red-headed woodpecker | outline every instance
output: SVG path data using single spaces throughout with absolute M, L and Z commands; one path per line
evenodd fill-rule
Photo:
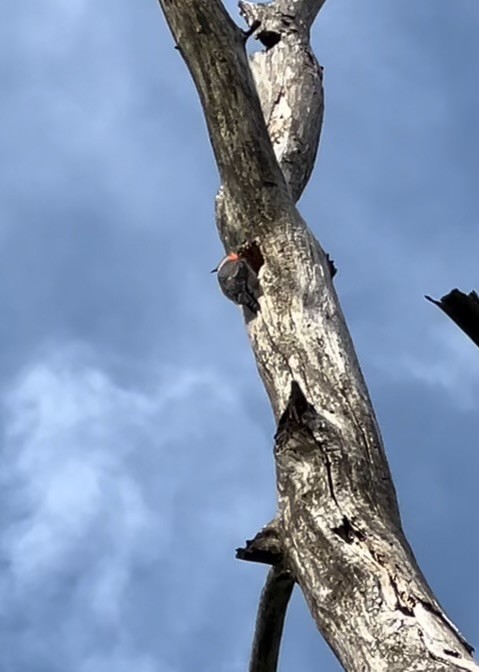
M 236 253 L 232 252 L 227 255 L 213 272 L 217 272 L 219 285 L 222 291 L 226 297 L 235 303 L 246 307 L 255 315 L 260 308 L 258 301 L 259 289 L 259 285 L 257 276 L 247 261 Z

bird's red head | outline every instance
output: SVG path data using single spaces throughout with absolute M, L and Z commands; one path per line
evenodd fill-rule
M 229 254 L 225 256 L 221 262 L 218 267 L 212 270 L 211 273 L 218 272 L 221 267 L 228 261 L 237 261 L 241 258 L 240 257 L 237 253 L 233 252 L 230 252 Z

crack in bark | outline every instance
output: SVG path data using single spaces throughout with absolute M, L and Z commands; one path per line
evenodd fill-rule
M 405 615 L 409 617 L 414 617 L 414 602 L 411 606 L 407 604 L 407 600 L 404 599 L 398 586 L 396 581 L 386 568 L 388 572 L 388 576 L 390 584 L 393 590 L 396 597 L 396 609 Z M 408 601 L 413 601 L 410 597 Z
M 461 658 L 461 654 L 458 652 L 454 650 L 447 649 L 443 649 L 443 652 L 447 655 L 449 655 L 455 658 Z
M 455 636 L 459 638 L 464 647 L 471 656 L 475 652 L 475 648 L 466 640 L 462 634 L 450 620 L 446 617 L 444 613 L 433 604 L 418 597 L 418 602 L 421 603 L 425 610 L 426 610 L 433 614 L 437 617 L 441 619 L 444 624 Z
M 400 589 L 396 579 L 392 576 L 389 563 L 385 557 L 379 558 L 377 554 L 373 554 L 377 561 L 386 568 L 391 586 L 396 596 L 396 608 L 405 615 L 410 617 L 414 617 L 415 613 L 414 609 L 416 605 L 420 604 L 425 611 L 433 615 L 441 621 L 447 629 L 451 631 L 454 636 L 458 638 L 466 650 L 468 654 L 473 655 L 474 649 L 455 626 L 445 615 L 442 610 L 431 602 L 413 594 L 407 594 Z M 455 652 L 454 657 L 461 657 L 461 653 Z M 418 625 L 421 635 L 421 624 Z M 399 573 L 401 568 L 398 568 Z
M 342 524 L 338 527 L 333 527 L 332 531 L 345 541 L 346 543 L 350 544 L 357 540 L 361 542 L 365 540 L 365 535 L 361 531 L 356 529 L 351 522 L 346 516 L 343 516 L 343 520 Z
M 326 451 L 322 449 L 321 445 L 318 445 L 321 451 L 326 468 L 327 478 L 330 494 L 332 498 L 339 510 L 340 510 L 340 506 L 335 494 L 335 490 L 333 481 L 332 470 L 332 466 Z M 343 526 L 336 528 L 332 528 L 335 532 L 341 535 L 338 531 L 342 529 Z M 347 520 L 345 516 L 342 521 Z
M 298 382 L 293 379 L 291 385 L 289 401 L 282 415 L 279 420 L 276 433 L 274 438 L 277 442 L 281 433 L 288 431 L 295 431 L 289 429 L 288 425 L 291 421 L 302 426 L 309 431 L 309 429 L 302 421 L 303 414 L 310 408 L 310 406 Z M 313 435 L 311 434 L 313 440 L 315 440 Z
M 343 516 L 343 521 L 341 525 L 337 527 L 333 527 L 332 531 L 340 537 L 344 541 L 349 544 L 353 543 L 356 539 L 356 535 L 354 529 L 346 516 Z
M 426 640 L 426 636 L 420 630 L 419 636 L 423 643 L 429 657 L 441 666 L 438 670 L 449 672 L 449 670 L 463 670 L 466 672 L 477 672 L 477 667 L 474 661 L 465 659 L 459 652 L 451 649 L 438 647 L 437 650 L 433 650 Z

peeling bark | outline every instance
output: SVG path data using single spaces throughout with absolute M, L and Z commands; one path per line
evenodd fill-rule
M 232 22 L 219 0 L 160 0 L 164 14 L 199 91 L 222 184 L 217 200 L 217 226 L 226 249 L 241 252 L 257 272 L 261 288 L 259 313 L 245 317 L 253 351 L 278 424 L 275 449 L 279 509 L 275 520 L 237 552 L 240 558 L 274 565 L 270 578 L 286 575 L 299 584 L 318 627 L 345 668 L 350 671 L 381 670 L 478 670 L 470 655 L 472 651 L 444 613 L 420 571 L 402 530 L 396 496 L 374 412 L 332 281 L 334 267 L 295 207 L 313 169 L 323 118 L 322 70 L 309 46 L 309 28 L 325 0 L 277 0 L 265 6 L 240 1 L 240 9 L 251 30 L 245 33 Z M 250 670 L 275 670 L 277 658 L 275 644 L 268 658 L 268 638 L 260 637 L 260 627 L 280 637 L 289 592 L 272 608 L 275 593 L 268 582 L 261 602 Z M 252 33 L 266 48 L 248 60 L 244 42 Z M 269 661 L 264 668 L 258 661 Z

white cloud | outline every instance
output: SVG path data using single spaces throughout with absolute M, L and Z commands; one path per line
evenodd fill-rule
M 477 409 L 479 404 L 479 370 L 477 366 L 477 349 L 451 322 L 447 329 L 442 329 L 436 333 L 430 335 L 423 345 L 421 358 L 416 354 L 403 354 L 396 363 L 395 368 L 396 375 L 440 390 L 447 395 L 454 404 L 464 410 L 470 410 Z
M 1 479 L 28 512 L 7 536 L 7 553 L 15 574 L 22 580 L 32 576 L 40 579 L 44 571 L 54 570 L 99 517 L 109 519 L 122 543 L 133 544 L 136 538 L 151 531 L 152 513 L 145 499 L 141 483 L 128 471 L 128 457 L 142 450 L 139 439 L 145 441 L 149 450 L 155 442 L 160 450 L 175 442 L 198 440 L 206 428 L 195 420 L 195 413 L 188 409 L 188 419 L 184 417 L 185 403 L 197 395 L 203 395 L 201 405 L 209 405 L 225 413 L 235 405 L 232 390 L 208 372 L 170 371 L 159 388 L 150 394 L 119 388 L 102 371 L 84 367 L 77 362 L 75 350 L 66 350 L 42 362 L 36 363 L 23 372 L 4 404 L 6 419 L 4 463 Z M 176 488 L 174 483 L 162 483 L 159 473 L 159 481 L 167 494 L 165 504 Z
M 106 373 L 85 363 L 85 349 L 63 348 L 24 369 L 3 401 L 5 431 L 0 479 L 4 510 L 9 510 L 8 523 L 0 542 L 4 568 L 0 583 L 1 619 L 19 608 L 29 613 L 28 604 L 46 589 L 59 590 L 66 576 L 76 576 L 75 587 L 66 593 L 74 605 L 62 621 L 66 649 L 75 648 L 98 627 L 114 630 L 128 657 L 137 651 L 127 633 L 127 618 L 137 618 L 130 604 L 131 596 L 144 593 L 142 574 L 164 593 L 161 602 L 154 600 L 160 620 L 169 612 L 171 619 L 163 625 L 162 641 L 166 644 L 168 633 L 184 633 L 201 625 L 213 595 L 221 589 L 216 570 L 204 577 L 204 566 L 217 567 L 223 560 L 217 546 L 223 536 L 231 549 L 264 522 L 257 510 L 267 506 L 269 493 L 256 499 L 252 508 L 251 490 L 263 477 L 256 464 L 253 480 L 242 485 L 246 462 L 251 463 L 259 441 L 242 441 L 252 430 L 229 431 L 232 422 L 245 415 L 232 387 L 213 372 L 168 368 L 158 373 L 159 386 L 152 390 L 126 389 L 112 380 Z M 92 644 L 87 638 L 83 650 L 74 657 L 76 667 L 66 659 L 65 664 L 74 670 L 130 669 L 125 661 L 105 664 L 101 644 Z M 32 610 L 29 632 L 32 640 L 41 637 L 42 623 Z M 184 577 L 190 577 L 188 614 L 176 614 L 183 603 Z M 134 668 L 163 671 L 146 659 Z M 202 568 L 200 575 L 191 565 L 192 548 Z M 50 605 L 48 601 L 39 610 L 47 618 Z
M 148 402 L 140 396 L 117 389 L 100 371 L 74 369 L 68 355 L 60 355 L 49 362 L 36 364 L 24 373 L 5 403 L 6 418 L 3 483 L 11 489 L 13 501 L 27 513 L 7 534 L 5 551 L 15 576 L 21 581 L 31 579 L 41 580 L 44 574 L 55 570 L 65 562 L 68 555 L 82 540 L 98 516 L 108 516 L 108 503 L 114 501 L 121 534 L 133 537 L 149 524 L 149 513 L 137 485 L 126 472 L 123 460 L 130 447 L 121 438 L 121 430 L 125 425 L 125 410 L 137 417 L 148 411 Z
M 476 364 L 478 355 L 476 346 L 444 315 L 431 313 L 427 306 L 423 312 L 411 310 L 415 317 L 409 322 L 400 323 L 402 319 L 406 320 L 408 310 L 399 309 L 395 315 L 392 309 L 383 325 L 376 321 L 368 326 L 364 325 L 360 330 L 361 343 L 367 351 L 369 368 L 378 371 L 385 382 L 403 382 L 420 385 L 428 388 L 436 394 L 442 394 L 459 410 L 466 411 L 477 409 L 479 393 L 479 371 Z M 376 343 L 376 347 L 372 350 L 370 343 Z M 401 311 L 405 314 L 397 316 Z

